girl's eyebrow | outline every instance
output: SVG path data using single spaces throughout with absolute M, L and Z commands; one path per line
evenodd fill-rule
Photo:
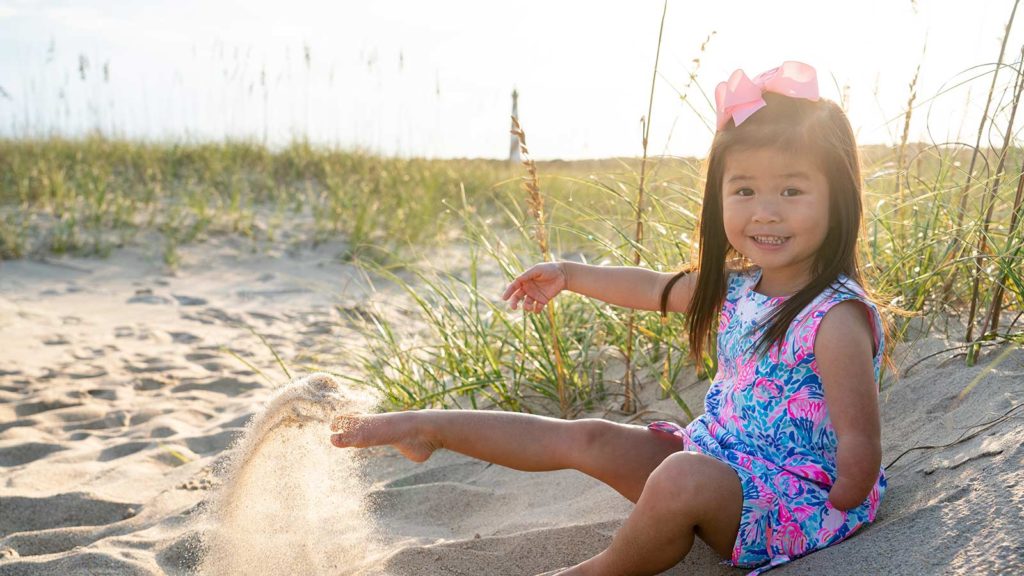
M 808 173 L 801 171 L 794 172 L 789 172 L 777 175 L 777 178 L 784 179 L 797 179 L 810 180 L 810 177 Z M 731 176 L 725 181 L 730 182 L 749 181 L 757 179 L 755 177 L 743 174 L 736 174 Z

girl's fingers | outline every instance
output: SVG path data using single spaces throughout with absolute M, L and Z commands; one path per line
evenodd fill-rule
M 547 295 L 540 287 L 534 284 L 523 285 L 523 289 L 534 301 L 545 302 L 547 301 Z
M 515 280 L 507 287 L 502 295 L 502 299 L 508 301 L 509 305 L 512 310 L 516 310 L 521 303 L 523 311 L 532 312 L 538 312 L 544 307 L 549 299 L 547 294 L 534 282 L 526 281 L 526 273 Z
M 540 301 L 535 299 L 531 297 L 527 297 L 524 301 L 523 307 L 524 311 L 535 312 L 541 311 L 546 303 L 546 301 Z
M 530 284 L 526 281 L 525 276 L 520 276 L 510 283 L 504 292 L 502 298 L 507 300 L 510 297 L 514 295 L 518 292 L 521 292 Z
M 534 280 L 542 280 L 542 273 L 538 271 L 528 270 L 517 277 L 508 285 L 502 297 L 503 299 L 507 299 L 516 291 L 532 285 Z
M 502 298 L 504 300 L 508 300 L 519 288 L 519 280 L 518 278 L 511 283 L 510 283 L 503 293 Z
M 518 291 L 514 293 L 510 302 L 513 310 L 517 309 L 517 308 L 523 301 L 525 295 L 522 291 Z
M 523 296 L 523 292 L 515 286 L 509 286 L 509 287 L 502 296 L 503 300 L 507 300 L 510 305 L 512 309 L 515 309 L 517 303 L 521 300 Z

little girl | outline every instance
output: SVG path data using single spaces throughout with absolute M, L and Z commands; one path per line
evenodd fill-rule
M 342 415 L 335 424 L 332 443 L 340 448 L 390 444 L 418 463 L 440 447 L 522 471 L 576 469 L 602 481 L 637 504 L 606 550 L 561 574 L 627 575 L 656 574 L 672 567 L 688 554 L 696 535 L 735 566 L 757 568 L 752 575 L 843 540 L 874 519 L 886 484 L 882 469 L 877 391 L 884 341 L 880 315 L 862 287 L 856 245 L 861 219 L 861 187 L 857 147 L 847 118 L 835 103 L 819 98 L 815 70 L 804 63 L 788 62 L 751 80 L 740 69 L 716 88 L 717 130 L 709 155 L 699 236 L 699 264 L 674 275 L 633 267 L 598 267 L 569 262 L 543 263 L 531 267 L 509 285 L 502 298 L 537 313 L 561 291 L 569 290 L 623 307 L 687 313 L 690 348 L 697 359 L 708 349 L 717 326 L 718 371 L 705 399 L 705 413 L 684 427 L 662 421 L 639 427 L 595 419 L 568 421 L 516 413 L 429 410 L 371 415 Z

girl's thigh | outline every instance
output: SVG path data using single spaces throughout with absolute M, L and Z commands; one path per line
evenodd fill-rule
M 577 446 L 572 467 L 604 482 L 634 503 L 638 500 L 651 473 L 670 455 L 680 451 L 683 447 L 678 437 L 650 430 L 645 426 L 622 424 L 599 419 L 586 419 L 574 422 L 577 439 L 573 444 Z

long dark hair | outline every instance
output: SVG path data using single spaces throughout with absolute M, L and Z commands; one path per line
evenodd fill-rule
M 861 277 L 856 245 L 860 231 L 862 210 L 860 165 L 855 139 L 847 117 L 837 104 L 824 98 L 813 102 L 765 92 L 766 105 L 738 126 L 732 120 L 715 135 L 709 154 L 697 252 L 699 276 L 688 314 L 689 343 L 695 359 L 700 361 L 713 336 L 726 291 L 726 275 L 728 271 L 745 269 L 751 266 L 728 242 L 723 224 L 722 189 L 725 160 L 732 151 L 765 148 L 773 148 L 791 154 L 805 154 L 815 161 L 826 176 L 829 196 L 829 224 L 826 236 L 813 261 L 811 281 L 774 310 L 768 319 L 768 326 L 757 342 L 757 350 L 761 352 L 782 341 L 796 316 L 843 273 L 867 290 Z

